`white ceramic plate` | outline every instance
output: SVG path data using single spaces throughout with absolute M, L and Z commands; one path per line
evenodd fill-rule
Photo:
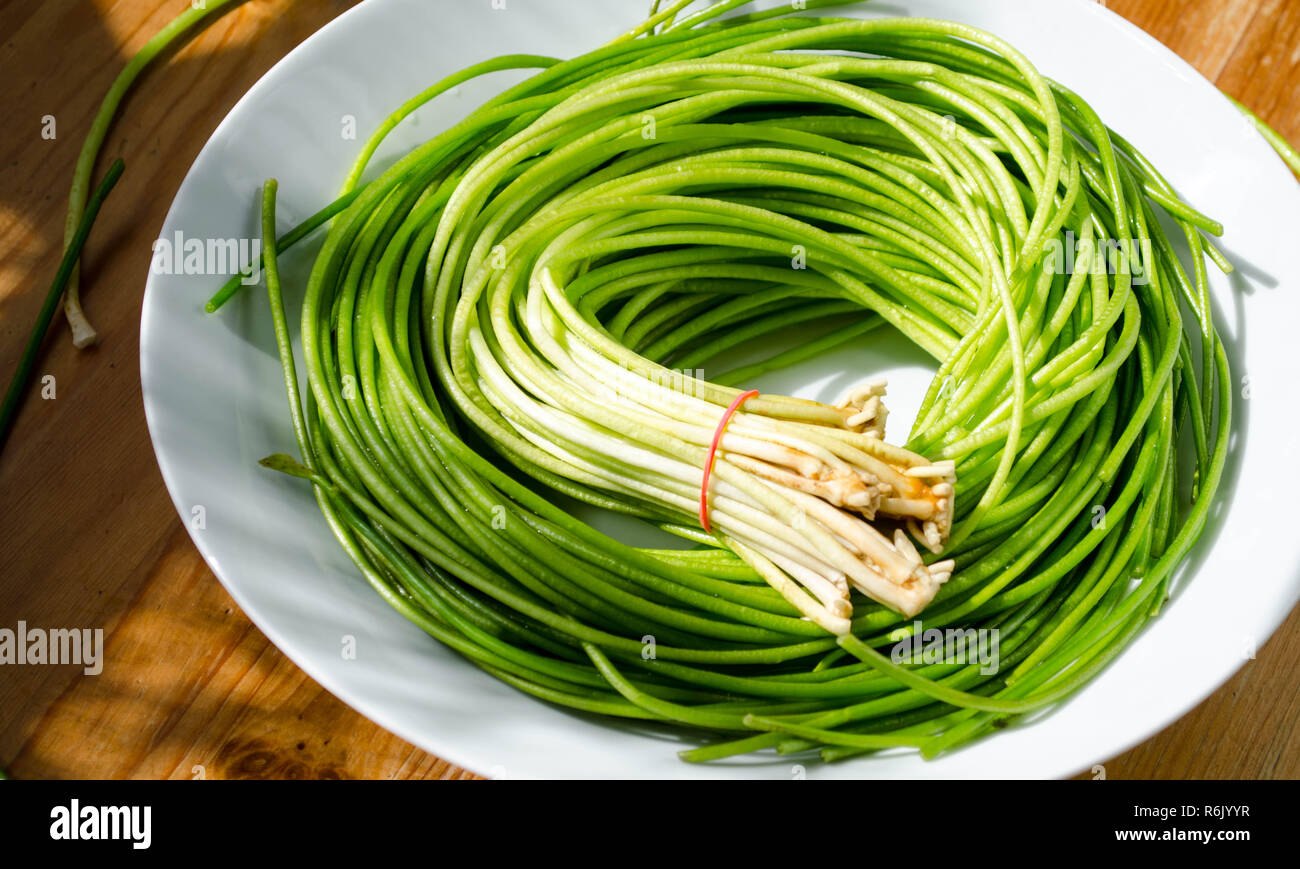
M 907 0 L 839 10 L 844 15 L 923 15 L 965 21 L 998 34 L 1026 52 L 1042 71 L 1072 86 L 1153 160 L 1190 201 L 1228 226 L 1224 246 L 1241 268 L 1236 278 L 1213 275 L 1213 289 L 1236 375 L 1236 424 L 1225 486 L 1209 529 L 1163 615 L 1093 684 L 1054 712 L 931 763 L 905 753 L 806 769 L 810 777 L 1029 777 L 1069 775 L 1116 755 L 1174 721 L 1220 685 L 1267 639 L 1300 597 L 1300 537 L 1292 526 L 1300 475 L 1295 387 L 1300 375 L 1294 330 L 1300 321 L 1300 263 L 1294 255 L 1300 220 L 1300 188 L 1268 146 L 1213 86 L 1156 41 L 1089 0 Z M 605 776 L 778 778 L 792 775 L 792 759 L 758 755 L 712 766 L 691 766 L 677 760 L 678 739 L 665 731 L 613 724 L 552 708 L 496 681 L 439 645 L 391 610 L 364 584 L 327 529 L 306 486 L 257 467 L 258 458 L 294 445 L 262 289 L 250 291 L 215 317 L 200 310 L 218 280 L 195 275 L 150 275 L 141 334 L 141 375 L 148 422 L 165 482 L 200 551 L 241 607 L 272 641 L 324 687 L 385 728 L 454 763 L 497 777 Z M 504 11 L 491 1 L 369 0 L 325 27 L 276 66 L 232 110 L 200 154 L 175 198 L 161 237 L 257 237 L 256 196 L 264 178 L 279 178 L 284 228 L 331 200 L 360 143 L 391 109 L 448 72 L 497 54 L 522 52 L 569 56 L 593 48 L 643 19 L 647 0 L 507 0 Z M 808 369 L 754 385 L 825 400 L 834 398 L 850 371 L 879 370 L 892 376 L 891 432 L 904 431 L 928 375 L 922 356 L 898 344 L 884 354 L 848 349 Z M 422 141 L 516 78 L 502 74 L 440 99 L 403 125 L 381 154 L 380 164 Z M 299 283 L 308 257 L 289 255 L 285 277 Z M 344 138 L 350 117 L 356 120 L 357 140 Z

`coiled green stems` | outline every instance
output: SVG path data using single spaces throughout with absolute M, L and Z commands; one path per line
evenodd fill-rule
M 1056 703 L 1096 674 L 1158 610 L 1175 570 L 1201 533 L 1224 466 L 1230 423 L 1229 370 L 1212 318 L 1204 259 L 1227 265 L 1204 236 L 1222 228 L 1186 205 L 1148 162 L 1071 91 L 1042 77 L 1011 45 L 965 25 L 920 19 L 836 20 L 763 13 L 719 20 L 732 1 L 676 21 L 686 4 L 672 4 L 625 38 L 571 61 L 504 57 L 454 79 L 517 66 L 541 69 L 360 187 L 370 145 L 351 175 L 311 274 L 300 316 L 308 389 L 299 400 L 275 269 L 267 267 L 304 467 L 328 522 L 367 580 L 402 614 L 503 681 L 549 702 L 604 715 L 676 722 L 721 736 L 684 755 L 699 761 L 757 749 L 820 750 L 828 760 L 899 746 L 934 754 L 984 734 L 1002 719 Z M 998 632 L 997 659 L 900 660 L 890 649 L 917 629 L 895 609 L 855 595 L 853 614 L 836 637 L 781 589 L 787 570 L 760 556 L 740 523 L 714 537 L 692 526 L 688 478 L 703 432 L 754 374 L 872 333 L 895 327 L 936 359 L 939 368 L 905 447 L 931 463 L 955 463 L 955 515 L 946 552 L 957 570 L 924 612 L 924 628 Z M 752 432 L 792 426 L 830 455 L 860 444 L 840 408 L 763 395 L 736 418 Z M 774 336 L 794 322 L 825 323 L 825 337 L 728 376 L 686 376 L 730 347 Z M 574 517 L 573 500 L 641 518 L 700 544 L 687 551 L 625 546 Z M 748 497 L 781 521 L 749 523 L 794 547 L 797 520 L 730 468 L 719 475 L 737 493 L 721 516 Z M 1185 429 L 1194 445 L 1191 495 L 1181 486 L 1176 441 Z M 1191 257 L 1181 262 L 1160 218 L 1175 224 Z M 273 262 L 273 189 L 268 192 L 268 267 Z M 446 82 L 406 105 L 381 134 Z

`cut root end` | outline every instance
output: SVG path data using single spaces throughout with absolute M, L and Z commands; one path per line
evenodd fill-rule
M 932 462 L 922 456 L 884 442 L 886 381 L 875 379 L 852 390 L 835 407 L 843 415 L 842 429 L 822 429 L 830 438 L 806 434 L 807 442 L 771 435 L 785 452 L 752 448 L 754 428 L 720 458 L 737 469 L 750 473 L 792 503 L 795 519 L 789 526 L 803 538 L 801 560 L 792 563 L 788 549 L 763 545 L 751 537 L 746 542 L 784 576 L 783 583 L 773 584 L 786 595 L 797 585 L 798 600 L 792 600 L 809 619 L 839 625 L 852 617 L 852 589 L 910 618 L 923 610 L 952 575 L 956 565 L 950 559 L 927 564 L 918 546 L 931 554 L 942 554 L 953 524 L 956 472 L 952 461 Z
M 79 293 L 75 285 L 71 284 L 67 287 L 64 303 L 64 310 L 72 335 L 73 344 L 79 349 L 85 349 L 96 345 L 101 337 L 86 317 L 80 303 Z

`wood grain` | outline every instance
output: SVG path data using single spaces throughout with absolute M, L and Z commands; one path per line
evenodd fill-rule
M 129 167 L 85 250 L 85 306 L 105 341 L 90 352 L 75 351 L 60 320 L 48 340 L 37 373 L 55 376 L 55 398 L 29 397 L 0 460 L 0 624 L 104 628 L 106 666 L 99 676 L 84 676 L 77 667 L 6 666 L 0 674 L 0 766 L 18 778 L 474 777 L 381 730 L 326 693 L 281 655 L 241 613 L 198 555 L 170 503 L 155 464 L 143 417 L 137 367 L 141 280 L 169 204 L 186 170 L 221 118 L 255 80 L 303 39 L 353 4 L 350 0 L 252 0 L 225 15 L 194 41 L 145 75 L 105 143 L 105 162 L 120 153 Z M 6 125 L 0 160 L 0 372 L 11 372 L 59 257 L 67 188 L 80 142 L 101 96 L 128 58 L 183 5 L 177 0 L 0 0 L 0 114 Z M 1118 758 L 1101 759 L 1108 778 L 1300 777 L 1300 662 L 1300 613 L 1294 613 L 1272 641 L 1226 685 L 1174 726 Z M 1108 6 L 1146 29 L 1291 138 L 1300 141 L 1300 117 L 1292 111 L 1300 88 L 1300 2 L 1296 0 L 1110 0 Z M 39 135 L 46 114 L 56 116 L 56 139 Z

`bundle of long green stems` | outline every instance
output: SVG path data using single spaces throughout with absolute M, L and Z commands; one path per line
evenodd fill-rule
M 266 464 L 308 478 L 329 524 L 370 585 L 408 619 L 497 678 L 542 700 L 593 714 L 682 724 L 699 744 L 682 756 L 698 762 L 761 749 L 820 752 L 827 760 L 907 746 L 932 756 L 1065 698 L 1104 668 L 1160 609 L 1180 564 L 1203 530 L 1223 467 L 1230 428 L 1227 360 L 1213 324 L 1205 261 L 1231 269 L 1208 239 L 1223 229 L 1184 203 L 1154 166 L 1067 87 L 1044 78 L 1012 45 L 969 26 L 931 19 L 833 19 L 786 9 L 748 13 L 734 0 L 692 13 L 681 0 L 616 41 L 570 60 L 515 55 L 482 63 L 434 85 L 397 110 L 365 146 L 337 201 L 276 244 L 274 183 L 265 193 L 266 273 L 301 459 L 273 456 Z M 836 405 L 744 392 L 759 375 L 893 329 L 933 357 L 938 369 L 906 441 L 890 445 L 883 385 L 870 372 Z M 475 76 L 521 68 L 534 72 L 363 184 L 378 143 L 416 108 Z M 300 310 L 302 358 L 294 360 L 276 255 L 328 220 Z M 901 658 L 894 650 L 921 628 L 998 637 L 998 660 Z M 683 538 L 683 548 L 634 548 L 582 520 L 592 507 L 633 517 Z M 780 347 L 796 323 L 816 337 L 709 379 L 700 375 L 736 348 Z

